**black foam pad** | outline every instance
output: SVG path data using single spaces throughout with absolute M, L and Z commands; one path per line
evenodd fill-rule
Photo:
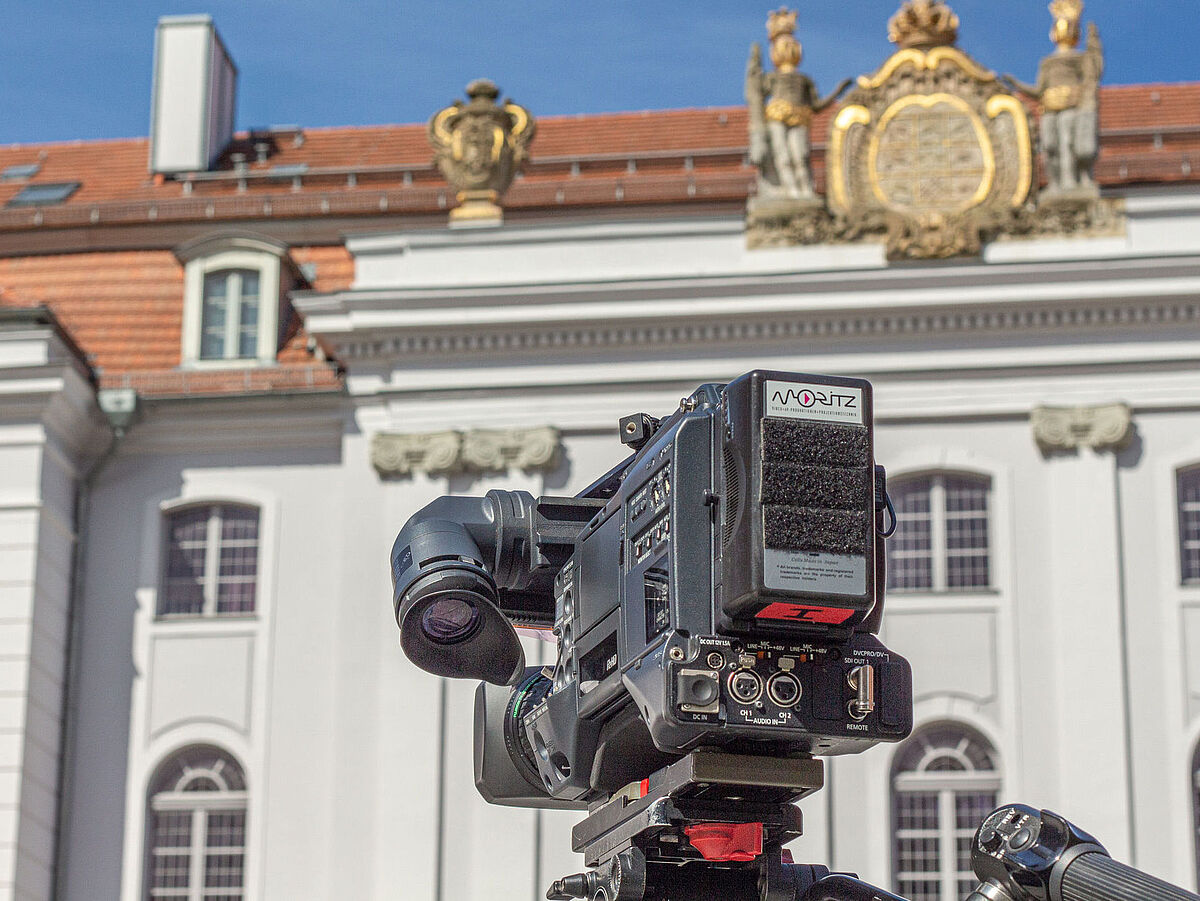
M 817 508 L 770 505 L 764 507 L 764 536 L 766 547 L 774 549 L 856 555 L 866 555 L 870 524 L 867 511 L 836 510 Z
M 865 510 L 872 504 L 873 484 L 872 470 L 864 467 L 849 467 L 811 466 L 763 461 L 762 503 L 806 507 L 818 507 L 848 510 Z
M 767 418 L 763 420 L 763 459 L 775 463 L 785 463 L 839 467 L 871 467 L 869 433 L 866 427 Z

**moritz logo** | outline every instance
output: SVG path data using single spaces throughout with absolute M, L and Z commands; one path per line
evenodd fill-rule
M 807 409 L 817 405 L 828 407 L 847 409 L 857 409 L 858 396 L 851 394 L 843 394 L 832 391 L 814 391 L 804 387 L 798 391 L 791 389 L 784 391 L 776 390 L 772 396 L 772 401 L 777 404 L 786 405 L 796 404 Z

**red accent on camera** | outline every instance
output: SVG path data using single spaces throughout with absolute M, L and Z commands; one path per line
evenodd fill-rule
M 763 835 L 763 823 L 730 824 L 726 823 L 704 823 L 685 826 L 684 830 L 690 842 L 707 861 L 751 861 L 762 853 Z
M 824 607 L 781 602 L 773 602 L 755 614 L 755 618 L 763 618 L 836 625 L 843 623 L 857 612 L 852 609 Z

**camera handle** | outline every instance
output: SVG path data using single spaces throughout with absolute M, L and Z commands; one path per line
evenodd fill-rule
M 1095 838 L 1057 814 L 1013 803 L 997 809 L 988 816 L 975 835 L 972 852 L 972 867 L 981 883 L 966 901 L 1132 901 L 1200 901 L 1200 896 L 1113 860 Z

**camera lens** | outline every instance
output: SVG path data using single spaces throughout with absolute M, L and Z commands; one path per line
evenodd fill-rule
M 434 600 L 421 614 L 421 628 L 425 635 L 432 641 L 443 644 L 453 644 L 469 638 L 478 628 L 480 620 L 478 608 L 472 601 L 460 596 L 451 595 Z

